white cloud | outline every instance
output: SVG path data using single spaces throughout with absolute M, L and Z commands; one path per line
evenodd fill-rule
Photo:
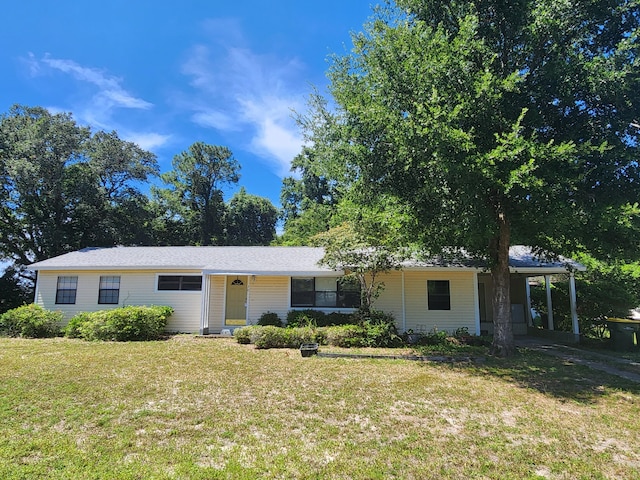
M 165 145 L 171 139 L 171 135 L 166 135 L 150 132 L 146 133 L 142 132 L 125 132 L 122 133 L 122 138 L 127 141 L 134 143 L 144 150 L 152 151 Z
M 137 98 L 125 90 L 121 84 L 123 79 L 109 75 L 103 71 L 94 68 L 84 67 L 71 60 L 63 59 L 55 59 L 46 54 L 40 62 L 51 68 L 71 75 L 78 80 L 92 84 L 99 88 L 95 98 L 103 107 L 111 108 L 116 107 L 138 109 L 149 109 L 154 105 L 140 98 Z
M 237 131 L 241 129 L 235 124 L 233 119 L 231 116 L 224 112 L 211 109 L 211 110 L 196 112 L 191 118 L 194 123 L 204 127 L 209 127 L 220 130 L 227 131 Z
M 204 23 L 212 43 L 194 45 L 182 67 L 182 72 L 190 78 L 190 84 L 197 94 L 191 102 L 192 120 L 199 125 L 226 132 L 235 131 L 247 132 L 251 137 L 248 147 L 257 155 L 270 164 L 279 176 L 285 176 L 289 174 L 291 160 L 300 152 L 303 142 L 297 126 L 292 117 L 292 111 L 303 109 L 307 93 L 300 90 L 299 79 L 303 66 L 295 57 L 288 59 L 266 54 L 259 54 L 246 47 L 237 23 L 230 20 L 210 20 Z
M 29 73 L 34 77 L 57 71 L 65 74 L 80 82 L 90 85 L 92 89 L 89 96 L 75 95 L 71 108 L 50 107 L 49 110 L 55 113 L 71 110 L 80 123 L 87 124 L 94 128 L 108 131 L 117 130 L 122 138 L 135 143 L 145 150 L 150 150 L 165 146 L 173 136 L 151 131 L 142 131 L 135 127 L 126 126 L 117 120 L 118 109 L 129 109 L 146 111 L 153 108 L 153 104 L 136 96 L 125 89 L 123 85 L 123 79 L 96 68 L 83 66 L 72 60 L 54 58 L 47 54 L 39 60 L 31 53 L 23 60 L 29 69 Z

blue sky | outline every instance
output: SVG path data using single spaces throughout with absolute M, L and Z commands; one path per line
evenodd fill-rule
M 162 0 L 112 0 L 100 2 L 81 2 L 69 0 L 20 0 L 3 5 L 3 25 L 0 34 L 0 112 L 7 112 L 12 104 L 46 107 L 53 111 L 71 112 L 78 123 L 109 131 L 116 130 L 122 138 L 133 141 L 156 154 L 162 171 L 170 170 L 172 157 L 197 141 L 229 147 L 242 166 L 240 183 L 250 193 L 268 197 L 277 205 L 282 177 L 288 174 L 290 160 L 301 150 L 300 133 L 292 119 L 291 110 L 302 112 L 313 86 L 325 91 L 329 55 L 347 53 L 351 47 L 350 32 L 359 31 L 370 16 L 376 0 L 328 0 L 309 2 L 301 0 L 174 1 Z

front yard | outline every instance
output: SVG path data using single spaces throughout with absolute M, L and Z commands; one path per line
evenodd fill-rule
M 433 364 L 400 360 L 324 358 L 302 358 L 297 350 L 257 350 L 229 339 L 200 339 L 179 335 L 164 342 L 108 343 L 63 339 L 29 340 L 0 338 L 0 478 L 104 479 L 111 478 L 355 478 L 370 479 L 405 478 L 640 478 L 640 386 L 528 351 L 511 360 L 488 358 L 482 363 Z

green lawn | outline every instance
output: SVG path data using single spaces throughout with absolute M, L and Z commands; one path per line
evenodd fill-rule
M 259 350 L 232 342 L 179 336 L 166 341 L 141 343 L 92 343 L 63 339 L 41 340 L 0 339 L 0 479 L 217 478 L 349 479 L 510 478 L 592 479 L 597 478 L 640 478 L 640 386 L 528 351 L 511 360 L 486 359 L 483 363 L 430 364 L 400 360 L 325 358 L 302 358 L 296 350 Z

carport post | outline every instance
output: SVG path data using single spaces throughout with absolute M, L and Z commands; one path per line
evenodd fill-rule
M 202 279 L 201 305 L 200 335 L 209 335 L 209 309 L 210 287 L 210 276 L 203 272 Z

